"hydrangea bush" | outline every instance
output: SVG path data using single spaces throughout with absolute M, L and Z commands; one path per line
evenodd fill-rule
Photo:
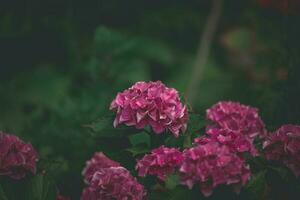
M 188 127 L 203 123 L 203 118 L 196 114 L 196 121 L 189 120 L 188 115 L 193 116 L 194 112 L 189 113 L 186 105 L 181 101 L 177 90 L 168 87 L 159 81 L 154 82 L 138 82 L 128 89 L 118 94 L 112 102 L 110 108 L 116 116 L 107 124 L 100 124 L 100 131 L 108 131 L 110 126 L 122 132 L 116 136 L 111 136 L 122 141 L 120 148 L 116 152 L 120 151 L 132 161 L 130 165 L 124 165 L 122 157 L 112 154 L 115 160 L 104 155 L 111 152 L 95 152 L 91 159 L 87 160 L 82 172 L 82 179 L 83 187 L 80 200 L 134 200 L 157 199 L 168 199 L 192 197 L 188 199 L 210 198 L 221 188 L 225 188 L 237 195 L 256 195 L 258 200 L 268 191 L 266 186 L 261 189 L 261 194 L 257 193 L 256 185 L 265 186 L 265 174 L 271 169 L 289 169 L 293 174 L 295 180 L 300 174 L 300 125 L 284 125 L 274 132 L 267 131 L 257 109 L 237 102 L 221 101 L 206 110 L 206 124 L 196 130 Z M 30 179 L 31 185 L 51 184 L 45 182 L 44 176 L 48 173 L 45 167 L 37 167 L 39 156 L 30 143 L 24 142 L 16 136 L 0 132 L 0 179 L 15 183 L 21 180 Z M 71 199 L 62 195 L 56 187 L 52 197 L 44 198 L 43 194 L 34 199 L 45 200 L 56 198 L 58 200 Z M 10 193 L 0 186 L 0 196 L 6 200 Z M 5 186 L 5 182 L 0 181 L 1 185 Z M 31 190 L 35 194 L 37 188 Z M 27 186 L 23 188 L 31 188 Z

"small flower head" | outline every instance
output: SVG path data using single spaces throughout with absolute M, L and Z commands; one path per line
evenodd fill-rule
M 253 138 L 259 135 L 264 135 L 265 131 L 264 124 L 258 114 L 257 109 L 249 106 L 247 106 L 236 102 L 232 102 L 220 102 L 216 104 L 206 111 L 207 113 L 207 119 L 215 123 L 218 127 L 229 130 L 234 133 L 244 135 L 252 139 Z
M 221 143 L 226 144 L 231 147 L 236 149 L 236 151 L 241 152 L 250 152 L 254 156 L 258 154 L 253 144 L 253 141 L 256 136 L 264 137 L 266 132 L 264 124 L 258 114 L 257 109 L 236 102 L 232 102 L 220 102 L 216 104 L 206 111 L 207 115 L 206 114 L 207 119 L 213 122 L 211 125 L 207 126 L 206 132 L 212 137 L 216 139 Z
M 222 144 L 226 145 L 230 148 L 235 152 L 240 153 L 248 152 L 249 153 L 253 156 L 257 156 L 258 152 L 255 147 L 253 143 L 253 139 L 248 138 L 241 134 L 237 134 L 227 129 L 223 129 L 218 127 L 216 128 L 212 126 L 214 125 L 211 125 L 207 127 L 206 133 L 208 133 L 210 137 L 210 140 L 217 141 Z M 196 143 L 200 144 L 204 138 L 200 137 L 195 139 L 195 143 Z
M 177 137 L 180 132 L 184 132 L 186 130 L 188 115 L 187 108 L 181 102 L 177 91 L 173 88 L 169 88 L 159 81 L 155 82 L 138 82 L 128 89 L 118 94 L 111 104 L 110 109 L 116 111 L 116 117 L 114 121 L 114 126 L 116 127 L 120 124 L 124 124 L 128 126 L 134 126 L 139 129 L 143 129 L 145 126 L 149 125 L 157 135 L 165 131 L 170 131 Z
M 138 170 L 139 176 L 143 177 L 147 175 L 152 175 L 157 176 L 160 180 L 164 180 L 166 179 L 168 175 L 172 174 L 181 164 L 183 160 L 183 158 L 182 153 L 178 150 L 174 148 L 169 148 L 162 146 L 158 148 L 153 150 L 150 154 L 145 155 L 142 159 L 137 162 L 136 169 Z
M 265 156 L 267 160 L 272 160 L 281 162 L 287 166 L 294 174 L 297 178 L 300 174 L 300 126 L 294 125 L 284 125 L 278 129 L 275 133 L 269 134 L 263 144 L 263 147 L 265 152 Z
M 34 149 L 31 144 L 24 142 L 16 136 L 7 134 L 0 131 L 0 176 L 8 176 L 14 179 L 20 179 L 26 176 L 28 172 L 35 174 L 36 172 L 36 163 L 38 160 L 38 154 Z
M 130 175 L 129 171 L 122 167 L 110 167 L 108 168 L 103 168 L 97 171 L 93 176 L 88 187 L 84 190 L 82 195 L 81 200 L 109 200 L 113 199 L 120 200 L 128 199 L 135 200 L 142 200 L 145 195 L 145 191 L 143 186 L 137 182 L 137 181 L 134 177 Z
M 101 152 L 96 152 L 92 158 L 86 162 L 86 165 L 82 173 L 85 179 L 85 183 L 86 181 L 88 183 L 96 171 L 103 168 L 116 167 L 120 166 L 121 165 L 117 162 L 112 160 L 107 157 Z
M 212 194 L 214 188 L 220 185 L 231 185 L 238 189 L 242 186 L 246 184 L 250 176 L 250 171 L 244 160 L 230 149 L 229 147 L 218 142 L 203 138 L 202 143 L 184 151 L 183 153 L 184 159 L 180 169 L 182 179 L 182 183 L 190 188 L 192 188 L 194 184 L 199 184 L 202 192 L 206 197 Z

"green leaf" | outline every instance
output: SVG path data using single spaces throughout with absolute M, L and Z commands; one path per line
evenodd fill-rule
M 8 199 L 4 191 L 3 190 L 1 184 L 0 186 L 0 199 L 3 200 L 8 200 Z
M 88 128 L 90 131 L 92 136 L 103 138 L 116 138 L 116 137 L 120 138 L 125 137 L 129 135 L 135 134 L 143 132 L 143 130 L 134 128 L 135 127 L 130 127 L 123 125 L 119 125 L 115 128 L 113 125 L 114 118 L 115 116 L 114 114 L 110 114 L 110 115 L 105 116 L 97 120 L 96 120 L 90 124 L 82 125 L 84 128 Z M 142 137 L 146 137 L 144 136 L 142 135 Z
M 30 200 L 51 200 L 55 199 L 56 192 L 55 189 L 53 182 L 49 180 L 47 176 L 43 175 L 37 175 L 30 179 L 27 185 L 27 199 Z
M 166 180 L 165 183 L 166 188 L 171 190 L 174 189 L 178 184 L 179 186 L 180 180 L 180 179 L 178 175 L 172 174 L 173 175 L 169 175 Z
M 147 145 L 145 146 L 150 147 L 151 143 L 151 140 L 149 134 L 145 132 L 141 132 L 143 133 L 139 133 L 137 134 L 131 135 L 128 137 L 133 147 L 140 145 Z
M 186 189 L 181 187 L 177 187 L 177 188 L 171 191 L 170 194 L 169 198 L 167 199 L 172 200 L 181 200 L 186 199 L 190 200 L 195 199 L 192 196 L 191 191 L 187 191 Z M 197 199 L 200 199 L 199 195 Z
M 263 171 L 259 173 L 250 180 L 245 189 L 246 191 L 250 193 L 252 198 L 250 199 L 261 199 L 264 193 L 266 186 L 265 171 Z
M 98 132 L 103 131 L 103 130 L 113 126 L 112 117 L 104 117 L 102 118 L 97 120 L 93 122 L 92 123 L 87 125 L 82 125 L 85 127 L 89 128 L 94 132 Z
M 37 175 L 32 177 L 28 177 L 22 180 L 14 181 L 16 180 L 8 179 L 2 180 L 0 190 L 0 200 L 51 200 L 55 199 L 56 193 L 56 189 L 54 183 L 51 181 L 49 179 L 46 175 Z
M 134 157 L 138 155 L 144 154 L 149 152 L 149 149 L 144 146 L 137 146 L 135 147 L 134 147 L 126 149 L 126 151 L 130 152 Z
M 172 135 L 167 137 L 164 141 L 164 144 L 169 147 L 179 147 L 179 148 L 183 146 L 186 135 L 185 133 L 185 135 L 181 135 L 177 138 Z
M 269 166 L 269 168 L 276 172 L 280 177 L 281 178 L 285 181 L 289 181 L 293 176 L 290 170 L 284 167 L 277 167 Z

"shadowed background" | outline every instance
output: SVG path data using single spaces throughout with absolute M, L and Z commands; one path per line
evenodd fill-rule
M 171 2 L 131 0 L 133 1 L 103 0 L 80 1 L 62 0 L 43 1 L 31 0 L 14 0 L 0 2 L 0 130 L 13 133 L 33 143 L 40 153 L 42 158 L 46 158 L 55 164 L 51 172 L 57 183 L 57 187 L 67 195 L 77 199 L 81 192 L 82 184 L 81 172 L 85 161 L 96 151 L 106 151 L 126 144 L 111 140 L 97 140 L 91 136 L 84 126 L 90 122 L 109 114 L 109 104 L 118 91 L 122 91 L 137 81 L 146 80 L 161 80 L 168 86 L 178 88 L 184 100 L 187 95 L 187 89 L 192 77 L 196 54 L 212 5 L 210 0 L 191 0 L 187 3 L 177 0 Z M 300 124 L 300 70 L 299 66 L 300 62 L 300 17 L 295 14 L 294 7 L 286 9 L 279 5 L 271 5 L 267 6 L 256 1 L 244 1 L 228 0 L 222 4 L 220 17 L 210 45 L 210 51 L 196 87 L 192 92 L 196 93 L 192 109 L 203 114 L 208 107 L 220 100 L 232 100 L 258 107 L 268 128 L 272 130 L 285 123 Z M 112 156 L 118 157 L 118 152 L 110 152 Z

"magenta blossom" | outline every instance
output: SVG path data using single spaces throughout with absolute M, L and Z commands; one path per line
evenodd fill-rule
M 101 152 L 96 152 L 92 158 L 86 162 L 86 165 L 84 169 L 83 170 L 82 175 L 84 176 L 86 184 L 87 183 L 89 183 L 90 179 L 93 177 L 94 173 L 100 169 L 105 168 L 113 167 L 117 167 L 121 165 L 117 162 L 112 160 L 107 157 Z
M 158 148 L 153 150 L 150 154 L 145 155 L 142 159 L 137 162 L 136 169 L 138 170 L 139 176 L 145 177 L 148 174 L 157 176 L 160 180 L 164 180 L 166 179 L 168 175 L 172 174 L 181 164 L 183 160 L 183 157 L 181 152 L 175 148 L 169 148 L 162 146 Z
M 206 143 L 207 140 L 212 141 L 216 141 L 220 143 L 228 146 L 233 152 L 240 153 L 248 152 L 253 156 L 257 156 L 258 152 L 255 147 L 252 140 L 247 137 L 245 137 L 242 135 L 236 134 L 232 132 L 228 132 L 228 130 L 224 129 L 216 128 L 212 128 L 212 126 L 211 126 L 207 129 L 207 133 L 211 136 L 206 138 L 200 137 L 195 139 L 194 141 L 197 145 L 203 143 L 203 139 Z
M 38 155 L 32 146 L 32 145 L 23 141 L 16 136 L 0 132 L 0 176 L 8 176 L 14 179 L 20 179 L 26 176 L 27 173 L 30 172 L 34 175 L 36 172 L 36 163 L 38 160 Z
M 287 166 L 294 174 L 297 178 L 300 174 L 300 126 L 296 125 L 284 125 L 278 129 L 275 133 L 271 134 L 269 134 L 263 144 L 263 147 L 265 151 L 265 156 L 267 160 L 273 160 L 281 162 Z
M 156 134 L 160 134 L 165 131 L 170 131 L 177 137 L 182 130 L 182 132 L 186 131 L 188 115 L 187 108 L 181 102 L 177 91 L 173 88 L 169 88 L 159 81 L 155 82 L 138 82 L 128 89 L 118 94 L 111 104 L 110 109 L 117 112 L 114 122 L 114 128 L 120 124 L 124 124 L 128 126 L 134 126 L 139 129 L 143 129 L 147 125 L 151 126 L 153 130 Z
M 184 160 L 181 166 L 180 170 L 181 174 L 182 184 L 186 185 L 191 189 L 195 184 L 199 184 L 202 192 L 206 197 L 212 194 L 214 188 L 220 185 L 232 185 L 234 189 L 238 190 L 248 182 L 250 175 L 250 171 L 244 160 L 230 149 L 227 145 L 223 145 L 218 142 L 207 140 L 204 138 L 201 145 L 198 145 L 189 149 L 187 149 L 183 152 Z
M 142 200 L 145 196 L 145 191 L 143 186 L 137 182 L 137 181 L 129 172 L 129 171 L 122 167 L 111 167 L 107 168 L 103 168 L 97 171 L 93 176 L 88 187 L 84 190 L 82 195 L 81 200 L 113 200 L 111 199 L 120 200 Z
M 258 114 L 257 109 L 236 102 L 232 102 L 220 102 L 216 104 L 206 111 L 207 113 L 206 115 L 207 119 L 213 122 L 211 125 L 207 126 L 206 132 L 221 143 L 229 146 L 239 152 L 250 152 L 254 157 L 258 154 L 253 144 L 253 141 L 256 136 L 264 137 L 266 132 L 265 126 Z
M 265 133 L 265 126 L 258 114 L 258 109 L 235 102 L 227 101 L 229 102 L 220 102 L 216 104 L 206 111 L 207 115 L 206 114 L 207 119 L 208 119 L 215 123 L 215 127 L 214 128 L 218 127 L 220 128 L 229 130 L 234 133 L 244 135 L 252 139 L 258 135 L 263 136 Z

